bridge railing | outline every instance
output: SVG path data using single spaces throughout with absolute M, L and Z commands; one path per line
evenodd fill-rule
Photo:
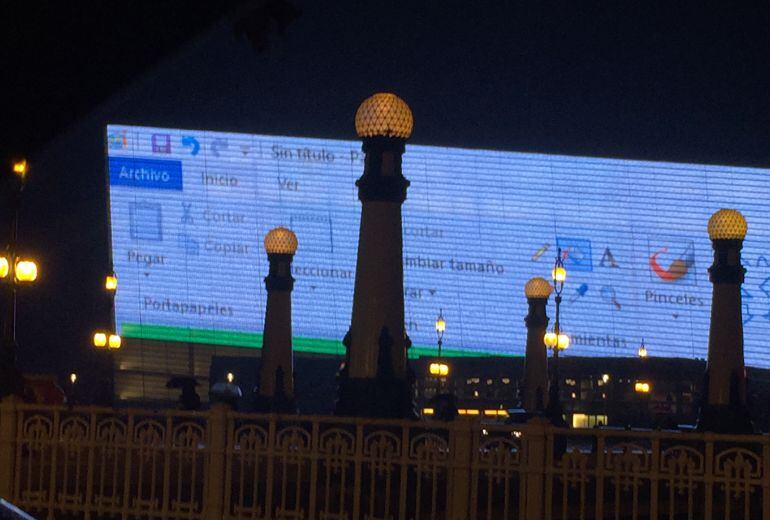
M 7 399 L 0 404 L 0 495 L 41 518 L 261 519 L 265 518 L 370 519 L 400 518 L 419 519 L 701 518 L 770 519 L 770 439 L 764 436 L 732 436 L 658 431 L 562 430 L 537 421 L 521 426 L 487 424 L 464 417 L 453 422 L 395 421 L 317 416 L 285 416 L 238 413 L 220 404 L 201 412 L 130 410 L 84 407 L 53 407 L 23 404 Z

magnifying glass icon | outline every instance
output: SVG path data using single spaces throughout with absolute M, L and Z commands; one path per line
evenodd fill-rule
M 601 298 L 606 302 L 614 305 L 617 310 L 621 310 L 621 304 L 618 302 L 615 289 L 611 286 L 606 285 L 601 288 L 600 293 Z

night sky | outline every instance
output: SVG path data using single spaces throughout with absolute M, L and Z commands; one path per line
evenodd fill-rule
M 66 186 L 78 186 L 80 172 L 34 171 L 35 160 L 55 139 L 104 103 L 118 98 L 139 79 L 150 78 L 159 67 L 218 23 L 228 31 L 225 44 L 237 49 L 239 67 L 222 60 L 220 72 L 204 67 L 187 72 L 194 87 L 188 106 L 176 104 L 163 111 L 156 100 L 147 100 L 145 113 L 133 103 L 131 122 L 224 130 L 348 138 L 353 136 L 352 117 L 358 102 L 377 90 L 393 90 L 407 100 L 415 115 L 414 143 L 693 162 L 770 166 L 770 94 L 770 8 L 732 4 L 722 9 L 691 2 L 615 2 L 610 5 L 542 2 L 384 2 L 380 1 L 300 2 L 214 2 L 85 0 L 77 2 L 7 1 L 0 8 L 4 85 L 0 157 L 24 154 L 32 159 L 30 182 L 34 208 L 25 208 L 23 230 L 30 243 L 47 250 L 48 283 L 21 299 L 19 340 L 23 344 L 22 365 L 31 370 L 68 372 L 71 367 L 90 365 L 91 352 L 82 342 L 90 330 L 87 311 L 95 306 L 81 277 L 104 266 L 106 237 L 89 247 L 68 248 L 69 238 L 56 232 L 62 218 L 94 221 L 93 237 L 102 233 L 106 194 L 93 191 L 94 205 L 61 203 L 60 198 L 73 196 Z M 43 300 L 59 302 L 49 306 L 44 325 L 26 316 Z M 85 264 L 80 270 L 69 268 L 72 261 Z M 60 176 L 72 176 L 68 185 Z

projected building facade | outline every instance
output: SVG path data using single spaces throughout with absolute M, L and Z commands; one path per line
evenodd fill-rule
M 642 337 L 654 355 L 693 358 L 706 357 L 710 293 L 707 270 L 712 252 L 703 224 L 717 208 L 738 207 L 751 223 L 743 254 L 747 269 L 743 315 L 746 332 L 746 360 L 749 365 L 770 367 L 770 355 L 759 340 L 770 333 L 770 264 L 766 257 L 770 217 L 761 209 L 770 178 L 764 169 L 606 159 L 409 145 L 403 159 L 404 175 L 412 181 L 410 196 L 403 208 L 405 325 L 416 355 L 434 352 L 433 320 L 441 307 L 452 324 L 445 335 L 445 355 L 524 355 L 526 329 L 510 321 L 526 312 L 518 291 L 531 276 L 548 275 L 555 248 L 566 250 L 569 279 L 562 308 L 568 315 L 572 346 L 564 355 L 597 356 L 635 356 Z M 268 269 L 259 238 L 278 224 L 293 229 L 303 245 L 294 262 L 294 345 L 297 352 L 340 354 L 351 311 L 359 212 L 354 182 L 361 172 L 363 156 L 359 142 L 109 125 L 107 129 L 113 261 L 122 285 L 116 303 L 116 324 L 127 341 L 260 347 L 266 295 L 261 281 Z

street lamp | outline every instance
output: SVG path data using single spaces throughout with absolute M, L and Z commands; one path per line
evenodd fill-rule
M 428 402 L 430 413 L 422 412 L 427 415 L 431 415 L 433 419 L 442 420 L 452 420 L 457 414 L 457 406 L 455 396 L 449 391 L 445 387 L 450 371 L 450 366 L 442 360 L 442 353 L 443 339 L 446 328 L 446 321 L 443 314 L 443 309 L 440 309 L 434 325 L 436 333 L 438 350 L 437 353 L 437 359 L 429 364 L 429 374 L 436 379 L 436 395 Z
M 544 344 L 553 351 L 553 361 L 548 403 L 546 407 L 545 414 L 555 426 L 567 427 L 567 423 L 564 419 L 564 411 L 560 399 L 560 391 L 559 387 L 560 379 L 558 367 L 559 352 L 569 347 L 570 337 L 562 332 L 560 324 L 560 306 L 562 299 L 562 294 L 567 274 L 563 263 L 562 250 L 558 248 L 552 275 L 553 286 L 554 290 L 555 312 L 554 326 L 553 331 L 547 332 L 544 336 Z
M 117 334 L 100 331 L 93 334 L 93 346 L 97 348 L 108 348 L 111 350 L 116 350 L 122 347 L 122 340 L 121 336 Z
M 69 394 L 67 397 L 67 401 L 70 406 L 76 404 L 75 393 L 76 387 L 76 383 L 78 379 L 78 375 L 74 372 L 69 374 L 70 390 Z
M 440 362 L 432 362 L 429 366 L 429 372 L 432 376 L 443 377 L 448 376 L 449 372 L 449 367 L 446 363 Z
M 33 260 L 25 259 L 17 259 L 14 268 L 14 277 L 16 282 L 23 283 L 32 283 L 38 278 L 38 269 L 37 265 Z
M 109 273 L 105 278 L 105 289 L 113 294 L 117 289 L 118 281 L 117 276 L 113 273 Z
M 441 308 L 435 323 L 435 328 L 437 336 L 437 342 L 438 350 L 437 361 L 430 363 L 429 368 L 430 375 L 436 377 L 437 381 L 437 393 L 441 393 L 442 387 L 442 382 L 449 374 L 449 366 L 441 360 L 444 333 L 446 329 L 446 322 Z
M 104 284 L 104 288 L 109 298 L 109 309 L 110 313 L 109 324 L 105 330 L 99 330 L 94 333 L 93 338 L 93 346 L 97 348 L 108 348 L 111 350 L 116 350 L 122 347 L 122 340 L 121 336 L 117 334 L 116 327 L 114 321 L 114 299 L 116 294 L 118 283 L 118 279 L 114 272 L 111 272 L 105 276 Z
M 443 315 L 443 311 L 444 310 L 440 309 L 439 314 L 435 323 L 435 328 L 437 335 L 438 353 L 438 357 L 441 358 L 441 353 L 443 342 L 443 338 L 446 327 L 446 323 Z
M 122 344 L 122 340 L 120 336 L 116 334 L 110 334 L 108 340 L 108 345 L 110 349 L 118 349 L 120 348 Z
M 13 173 L 23 180 L 26 175 L 28 171 L 28 164 L 25 158 L 14 162 L 12 167 Z
M 14 260 L 10 254 L 0 256 L 0 281 L 4 281 L 11 280 L 16 283 L 27 284 L 36 281 L 38 274 L 38 267 L 35 261 L 25 258 L 23 259 L 18 257 Z
M 638 349 L 637 354 L 639 358 L 647 358 L 648 356 L 648 352 L 644 342 L 644 339 L 642 339 L 640 347 Z
M 34 283 L 38 278 L 39 272 L 37 263 L 28 257 L 20 256 L 18 250 L 18 224 L 22 195 L 29 166 L 26 160 L 22 159 L 12 163 L 10 171 L 3 172 L 3 185 L 0 191 L 6 195 L 4 205 L 10 217 L 10 226 L 7 245 L 4 251 L 0 252 L 0 293 L 2 300 L 2 313 L 0 317 L 2 324 L 2 333 L 0 337 L 0 397 L 14 393 L 21 393 L 23 389 L 23 379 L 16 366 L 16 314 L 17 292 L 19 287 Z

